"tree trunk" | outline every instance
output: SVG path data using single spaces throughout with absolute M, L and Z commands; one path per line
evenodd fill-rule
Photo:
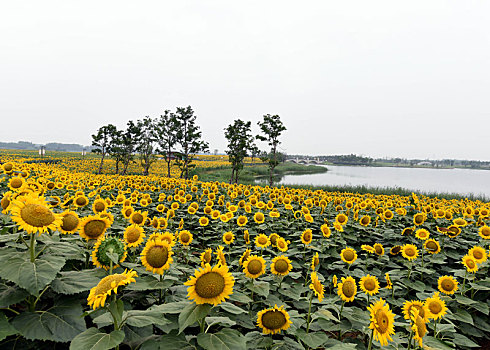
M 105 157 L 105 153 L 102 153 L 102 156 L 98 172 L 98 174 L 101 174 L 102 173 L 103 163 Z
M 231 176 L 229 182 L 231 185 L 233 182 L 234 176 L 235 170 L 236 169 L 232 168 Z
M 129 165 L 129 160 L 125 162 L 124 161 L 124 166 L 123 170 L 122 175 L 126 175 L 126 172 Z
M 115 172 L 117 175 L 119 172 L 119 162 L 121 161 L 117 160 L 116 159 Z
M 167 162 L 168 176 L 170 179 L 171 175 L 170 169 L 171 167 L 171 151 L 170 146 L 167 153 Z

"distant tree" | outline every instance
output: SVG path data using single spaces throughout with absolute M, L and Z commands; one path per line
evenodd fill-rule
M 122 175 L 126 174 L 129 164 L 133 161 L 141 136 L 141 129 L 132 121 L 128 121 L 126 130 L 121 134 L 121 143 L 120 145 L 122 149 L 122 160 L 123 166 Z
M 269 172 L 269 185 L 272 186 L 273 182 L 273 172 L 275 168 L 279 163 L 277 155 L 277 146 L 280 144 L 279 137 L 286 128 L 280 119 L 279 115 L 272 115 L 268 114 L 263 116 L 263 122 L 257 122 L 263 135 L 257 135 L 256 138 L 262 141 L 267 142 L 271 148 L 268 156 L 263 158 L 262 160 L 268 162 Z
M 245 122 L 239 119 L 237 119 L 225 129 L 225 136 L 228 141 L 228 147 L 225 153 L 228 155 L 232 168 L 230 183 L 235 182 L 237 184 L 240 172 L 243 168 L 244 159 L 250 151 L 253 144 L 253 137 L 251 134 L 251 121 Z
M 156 161 L 155 148 L 156 137 L 155 128 L 155 122 L 148 116 L 147 116 L 141 120 L 137 120 L 137 128 L 139 132 L 139 136 L 138 143 L 135 150 L 139 153 L 140 162 L 143 169 L 143 175 L 147 176 L 149 174 L 149 170 L 152 164 Z
M 123 135 L 124 131 L 122 130 L 118 130 L 113 134 L 109 151 L 109 155 L 115 160 L 115 173 L 118 174 L 119 172 L 119 168 L 120 164 L 124 161 L 124 156 Z
M 98 171 L 98 175 L 102 173 L 103 165 L 104 160 L 106 155 L 110 152 L 110 148 L 112 136 L 116 133 L 117 129 L 114 125 L 109 124 L 98 129 L 97 134 L 92 134 L 92 145 L 93 147 L 92 152 L 96 153 L 101 154 L 101 159 Z
M 254 163 L 254 159 L 260 155 L 260 150 L 256 144 L 254 142 L 251 146 L 250 150 L 250 154 L 252 163 Z
M 175 113 L 165 110 L 164 114 L 156 121 L 155 132 L 156 143 L 158 144 L 157 153 L 165 155 L 165 160 L 167 163 L 167 169 L 168 177 L 171 177 L 171 164 L 173 157 L 172 151 L 175 147 L 177 143 L 177 133 L 179 129 L 179 124 L 177 119 Z
M 183 178 L 188 179 L 189 175 L 189 170 L 196 166 L 192 163 L 194 155 L 201 152 L 206 152 L 209 147 L 207 142 L 201 140 L 201 133 L 200 128 L 196 123 L 196 117 L 192 109 L 189 105 L 188 107 L 179 107 L 176 111 L 176 117 L 178 124 L 177 139 L 177 143 L 180 147 L 179 156 L 180 154 L 180 159 L 178 159 L 177 164 L 181 169 L 181 173 L 180 177 Z

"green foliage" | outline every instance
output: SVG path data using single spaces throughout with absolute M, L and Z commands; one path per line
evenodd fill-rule
M 228 142 L 226 153 L 228 155 L 232 170 L 230 182 L 238 183 L 239 174 L 243 167 L 244 158 L 253 151 L 254 151 L 256 146 L 253 142 L 253 138 L 251 134 L 251 121 L 245 122 L 239 119 L 237 119 L 225 129 L 225 136 Z
M 101 332 L 96 328 L 89 328 L 84 332 L 80 334 L 73 339 L 70 344 L 70 350 L 107 350 L 112 349 L 121 344 L 124 339 L 125 335 L 123 331 L 119 330 L 113 331 L 109 334 Z
M 271 187 L 273 183 L 273 179 L 272 175 L 275 167 L 279 164 L 279 160 L 277 156 L 277 147 L 280 143 L 279 138 L 282 133 L 286 128 L 280 119 L 279 115 L 272 115 L 268 114 L 263 116 L 263 121 L 258 123 L 262 133 L 262 135 L 257 135 L 256 138 L 262 141 L 267 142 L 270 147 L 270 153 L 261 157 L 262 161 L 268 162 L 269 166 L 269 184 Z
M 207 350 L 246 350 L 246 338 L 236 330 L 226 328 L 214 333 L 202 333 L 197 336 L 197 341 L 200 346 Z

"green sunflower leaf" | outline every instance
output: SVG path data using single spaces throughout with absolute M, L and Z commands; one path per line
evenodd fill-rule
M 178 322 L 179 324 L 179 334 L 186 328 L 192 325 L 198 321 L 204 318 L 209 312 L 212 306 L 208 304 L 204 304 L 198 305 L 194 303 L 191 303 L 181 311 Z
M 213 334 L 207 333 L 200 333 L 197 337 L 197 341 L 200 346 L 207 350 L 246 350 L 246 338 L 241 334 L 238 331 L 226 328 L 218 332 Z
M 121 330 L 114 331 L 109 334 L 100 332 L 97 328 L 89 328 L 84 332 L 78 335 L 71 341 L 69 350 L 106 350 L 113 349 L 123 341 L 125 336 L 124 332 Z

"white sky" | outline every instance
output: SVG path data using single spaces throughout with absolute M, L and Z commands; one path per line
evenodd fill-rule
M 413 158 L 457 158 L 489 160 L 490 94 L 490 1 L 417 0 L 407 1 L 228 1 L 47 1 L 3 1 L 0 6 L 0 141 L 28 140 L 37 143 L 56 142 L 90 144 L 92 135 L 101 126 L 111 122 L 122 129 L 128 120 L 159 115 L 166 109 L 190 105 L 194 108 L 205 139 L 222 153 L 226 146 L 223 129 L 237 117 L 255 123 L 267 113 L 279 115 L 288 129 L 282 136 L 282 150 L 290 154 L 340 154 L 353 153 L 371 156 L 397 156 Z

